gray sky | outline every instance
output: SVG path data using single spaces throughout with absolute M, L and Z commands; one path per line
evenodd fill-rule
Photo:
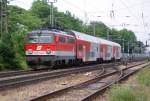
M 149 39 L 150 27 L 150 22 L 149 24 L 150 16 L 150 1 L 148 0 L 58 0 L 56 1 L 58 2 L 53 5 L 57 6 L 59 11 L 64 11 L 68 10 L 69 11 L 77 17 L 84 21 L 84 22 L 88 23 L 91 21 L 101 21 L 105 23 L 107 25 L 112 28 L 112 27 L 118 29 L 126 28 L 131 30 L 134 31 L 137 37 L 137 39 L 144 42 Z M 15 0 L 10 3 L 13 5 L 17 5 L 23 8 L 28 9 L 31 7 L 32 3 L 35 0 Z M 110 16 L 110 11 L 113 9 L 114 11 L 114 17 L 112 20 Z M 142 11 L 143 13 L 143 21 L 142 18 Z M 126 16 L 131 16 L 129 17 Z M 149 43 L 150 45 L 150 40 Z M 112 5 L 113 3 L 113 7 Z

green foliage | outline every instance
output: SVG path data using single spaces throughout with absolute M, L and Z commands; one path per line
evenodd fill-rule
M 150 68 L 147 68 L 138 73 L 137 78 L 138 82 L 143 85 L 146 86 L 150 87 Z
M 124 29 L 120 31 L 121 35 L 121 37 L 125 39 L 127 41 L 133 42 L 136 41 L 136 37 L 134 33 L 135 32 L 129 31 L 126 29 Z
M 147 93 L 146 95 L 143 91 L 134 89 L 133 87 L 127 86 L 114 86 L 111 90 L 111 92 L 109 94 L 110 101 L 148 101 L 148 98 Z
M 25 55 L 24 48 L 25 38 L 27 34 L 27 31 L 25 27 L 23 26 L 19 26 L 19 28 L 16 32 L 15 31 L 12 35 L 13 48 L 15 49 L 15 53 L 16 59 L 19 63 L 20 67 L 25 68 L 23 69 L 27 68 L 27 66 L 25 60 Z
M 50 16 L 51 6 L 47 4 L 47 3 L 40 0 L 35 0 L 37 1 L 34 1 L 30 10 L 29 11 L 32 15 L 38 18 L 42 21 L 41 25 L 43 26 L 41 27 L 48 27 L 49 26 L 49 22 Z M 54 14 L 58 13 L 57 12 L 57 8 L 53 7 Z
M 20 18 L 19 20 L 21 14 L 22 15 L 25 11 L 25 10 L 19 7 L 15 6 L 8 6 L 9 15 L 8 18 L 8 28 L 10 33 L 11 33 L 17 30 L 17 26 L 16 26 L 18 22 L 19 24 L 20 20 Z
M 18 23 L 25 25 L 27 27 L 29 28 L 27 29 L 33 30 L 31 29 L 40 28 L 42 24 L 41 18 L 40 20 L 38 17 L 34 16 L 29 12 L 25 12 L 24 14 L 20 15 L 19 20 L 20 18 L 20 22 Z
M 38 1 L 34 1 L 31 8 L 31 13 L 36 16 L 40 18 L 47 18 L 50 14 L 50 8 L 48 4 L 44 2 L 40 1 L 42 0 L 36 0 Z
M 68 11 L 65 13 L 61 13 L 62 19 L 58 19 L 59 22 L 56 22 L 56 25 L 59 25 L 60 27 L 74 30 L 81 31 L 82 27 L 82 21 L 81 21 L 77 18 L 73 17 L 73 15 L 70 15 L 72 14 Z M 59 13 L 58 14 L 59 16 Z
M 9 33 L 5 33 L 1 38 L 0 43 L 0 69 L 20 69 L 28 66 L 26 66 L 26 65 L 24 53 L 23 46 L 24 41 L 23 40 L 25 36 L 26 31 L 31 28 L 31 29 L 36 27 L 37 25 L 33 22 L 37 19 L 29 15 L 25 15 L 29 13 L 24 10 L 24 9 L 14 6 L 10 6 L 8 7 L 9 11 L 8 23 Z M 25 17 L 26 16 L 28 17 Z
M 91 33 L 92 36 L 93 34 L 93 28 L 95 25 L 95 30 L 96 36 L 104 38 L 108 37 L 107 36 L 107 32 L 110 31 L 109 29 L 104 23 L 100 22 L 91 22 L 89 26 L 89 29 L 88 29 Z
M 18 61 L 16 61 L 15 56 L 15 54 L 13 46 L 12 47 L 13 44 L 11 40 L 11 38 L 10 34 L 8 34 L 6 33 L 3 37 L 3 38 L 0 42 L 0 69 L 6 69 L 4 68 L 11 69 L 15 69 L 19 67 L 18 65 Z
M 129 31 L 126 29 L 124 29 L 120 31 L 121 40 L 122 39 L 124 39 L 124 47 L 125 45 L 124 49 L 126 50 L 124 50 L 127 54 L 128 49 L 128 45 L 130 45 L 130 54 L 131 52 L 135 47 L 134 43 L 135 45 L 137 41 L 135 34 L 133 33 L 135 32 Z
M 31 13 L 30 12 L 18 7 L 14 6 L 9 6 L 9 12 L 10 10 L 9 19 L 9 31 L 12 32 L 16 32 L 14 31 L 18 30 L 18 24 L 26 26 L 29 30 L 30 30 L 41 27 L 42 25 L 42 23 L 41 19 L 40 19 L 36 16 L 35 16 Z

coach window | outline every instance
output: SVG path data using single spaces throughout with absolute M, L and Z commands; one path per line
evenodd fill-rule
M 118 58 L 119 54 L 119 48 L 117 46 L 116 51 L 116 55 Z
M 65 43 L 66 40 L 65 37 L 61 36 L 59 38 L 59 43 Z
M 78 50 L 81 50 L 79 51 L 83 50 L 83 46 L 82 45 L 78 45 Z
M 103 47 L 101 46 L 100 48 L 100 52 L 103 52 Z
M 68 43 L 75 43 L 75 39 L 73 38 L 68 38 L 67 42 L 68 40 Z

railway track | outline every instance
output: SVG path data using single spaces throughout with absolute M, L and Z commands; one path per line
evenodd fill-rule
M 74 101 L 91 101 L 94 97 L 98 95 L 107 88 L 111 86 L 111 85 L 115 83 L 132 74 L 143 67 L 148 65 L 150 63 L 145 64 L 144 65 L 144 62 L 134 65 L 131 65 L 126 68 L 122 69 L 117 71 L 117 70 L 107 73 L 103 74 L 103 72 L 96 77 L 92 79 L 81 83 L 82 84 L 72 85 L 70 86 L 62 89 L 45 94 L 42 95 L 31 99 L 28 101 L 67 101 L 65 100 Z M 140 68 L 136 68 L 139 66 L 140 64 Z
M 25 75 L 29 74 L 38 73 L 46 71 L 47 70 L 41 70 L 37 71 L 31 70 L 19 70 L 17 71 L 10 71 L 4 72 L 0 72 L 0 78 L 10 77 L 15 76 Z
M 47 71 L 57 71 L 55 69 L 43 68 L 45 69 L 31 70 L 24 70 L 12 71 L 8 71 L 0 72 L 0 78 L 12 77 L 13 76 L 18 76 L 30 74 L 39 73 Z M 72 66 L 74 67 L 70 67 L 73 68 L 80 68 L 82 67 Z M 119 62 L 117 62 L 117 64 L 122 64 Z M 65 70 L 65 68 L 64 68 L 60 70 Z M 81 66 L 83 67 L 87 66 L 85 65 L 86 66 Z M 113 63 L 108 63 L 111 64 Z M 107 64 L 102 64 L 105 65 Z M 91 66 L 92 66 L 92 65 L 91 64 Z
M 111 64 L 104 64 L 100 65 L 102 64 L 92 66 L 88 66 L 80 68 L 65 69 L 61 70 L 51 71 L 39 73 L 34 74 L 26 75 L 20 77 L 20 76 L 13 78 L 6 78 L 0 79 L 0 90 L 5 90 L 15 88 L 21 86 L 32 84 L 34 83 L 43 81 L 48 80 L 54 78 L 63 76 L 75 73 L 79 73 L 86 72 L 94 70 L 98 70 L 102 68 L 103 67 L 101 66 L 106 67 L 112 66 L 112 62 Z M 27 74 L 29 74 L 28 72 Z

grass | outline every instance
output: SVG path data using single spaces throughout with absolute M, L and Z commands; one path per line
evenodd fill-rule
M 146 94 L 142 91 L 135 90 L 133 87 L 129 86 L 116 86 L 112 88 L 110 94 L 109 95 L 110 101 L 148 101 L 148 97 L 147 94 Z
M 136 82 L 135 84 L 131 83 L 132 84 L 128 83 L 130 84 L 127 83 L 126 85 L 122 84 L 124 85 L 114 85 L 108 94 L 109 96 L 109 101 L 150 101 L 150 68 L 145 68 L 136 75 L 134 76 L 136 77 L 135 82 Z
M 150 68 L 146 68 L 144 69 L 140 72 L 139 72 L 137 76 L 137 80 L 139 83 L 139 84 L 150 87 Z

